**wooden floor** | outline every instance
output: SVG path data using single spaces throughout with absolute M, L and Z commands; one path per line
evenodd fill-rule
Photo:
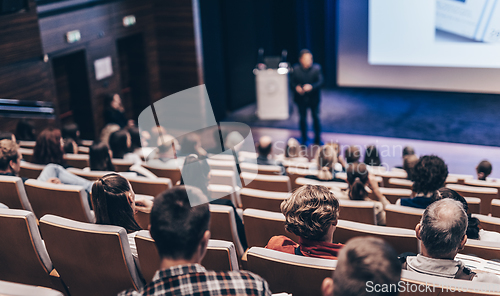
M 450 143 L 381 137 L 343 134 L 333 133 L 323 133 L 322 138 L 324 142 L 338 142 L 344 149 L 348 145 L 360 145 L 363 150 L 366 146 L 374 144 L 379 148 L 382 162 L 390 167 L 398 166 L 402 166 L 402 149 L 406 146 L 413 146 L 418 156 L 433 154 L 441 157 L 447 164 L 450 173 L 475 175 L 475 168 L 479 162 L 485 159 L 489 160 L 493 166 L 493 171 L 491 177 L 500 178 L 500 148 L 496 147 Z M 275 142 L 274 146 L 274 153 L 278 153 L 284 149 L 286 142 L 290 137 L 294 137 L 298 138 L 300 135 L 299 131 L 285 129 L 256 127 L 252 129 L 253 138 L 257 141 L 259 137 L 266 135 L 271 136 Z M 308 137 L 313 138 L 312 132 Z M 310 156 L 312 152 L 308 151 Z

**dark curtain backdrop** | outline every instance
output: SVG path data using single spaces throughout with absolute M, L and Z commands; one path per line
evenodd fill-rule
M 255 102 L 255 79 L 252 71 L 257 62 L 257 53 L 259 48 L 264 48 L 266 55 L 280 55 L 283 49 L 288 50 L 288 61 L 293 64 L 297 62 L 298 54 L 301 49 L 306 48 L 310 49 L 314 55 L 315 61 L 322 65 L 325 76 L 326 87 L 336 87 L 336 0 L 215 0 L 205 1 L 199 0 L 203 42 L 205 81 L 217 120 L 222 120 L 227 113 Z

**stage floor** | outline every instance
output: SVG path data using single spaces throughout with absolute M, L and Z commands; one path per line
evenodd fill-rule
M 372 136 L 354 135 L 324 132 L 323 137 L 324 142 L 338 142 L 341 146 L 354 145 L 359 145 L 364 151 L 364 147 L 374 144 L 378 146 L 382 161 L 386 165 L 391 168 L 402 165 L 402 148 L 407 145 L 413 146 L 418 156 L 434 154 L 442 158 L 447 164 L 450 173 L 459 174 L 466 174 L 476 176 L 475 168 L 480 161 L 487 158 L 493 165 L 493 171 L 491 177 L 496 178 L 500 178 L 500 148 L 494 147 L 467 144 L 449 143 L 430 141 Z M 274 143 L 274 153 L 279 154 L 280 150 L 283 151 L 287 140 L 291 137 L 297 137 L 301 134 L 298 130 L 294 130 L 275 128 L 252 127 L 252 133 L 255 140 L 264 135 L 272 136 Z M 309 149 L 309 158 L 313 152 Z M 310 137 L 314 136 L 311 132 Z
M 323 90 L 320 115 L 324 132 L 375 136 L 408 139 L 492 146 L 500 146 L 500 95 L 446 93 L 398 90 L 341 88 L 343 89 Z M 268 127 L 298 130 L 298 114 L 295 106 L 291 104 L 291 115 L 288 120 L 276 121 L 260 121 L 255 115 L 256 106 L 254 104 L 233 112 L 225 120 L 242 122 L 254 127 Z M 312 123 L 309 117 L 309 125 L 312 129 Z

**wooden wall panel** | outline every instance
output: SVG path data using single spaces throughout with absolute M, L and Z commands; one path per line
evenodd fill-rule
M 155 7 L 156 14 L 155 18 L 158 47 L 161 87 L 165 95 L 169 95 L 200 84 L 198 77 L 198 68 L 196 56 L 196 43 L 194 33 L 193 8 L 191 0 L 155 0 Z
M 15 13 L 4 15 L 0 15 L 0 65 L 5 65 L 37 57 L 42 58 L 42 52 L 40 34 L 38 23 L 38 16 L 36 10 L 36 5 L 34 0 L 28 0 L 29 8 L 26 12 Z

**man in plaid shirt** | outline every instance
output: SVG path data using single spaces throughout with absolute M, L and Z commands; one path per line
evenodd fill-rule
M 178 186 L 164 192 L 155 198 L 151 214 L 151 225 L 150 232 L 161 258 L 160 270 L 156 273 L 151 283 L 137 291 L 131 290 L 121 292 L 118 296 L 167 295 L 263 295 L 267 296 L 271 295 L 267 282 L 257 275 L 244 271 L 238 272 L 234 271 L 224 272 L 207 271 L 200 263 L 205 255 L 210 235 L 209 227 L 210 215 L 208 200 L 199 189 L 189 186 Z M 192 198 L 197 197 L 208 202 L 194 207 L 190 206 L 188 195 Z

